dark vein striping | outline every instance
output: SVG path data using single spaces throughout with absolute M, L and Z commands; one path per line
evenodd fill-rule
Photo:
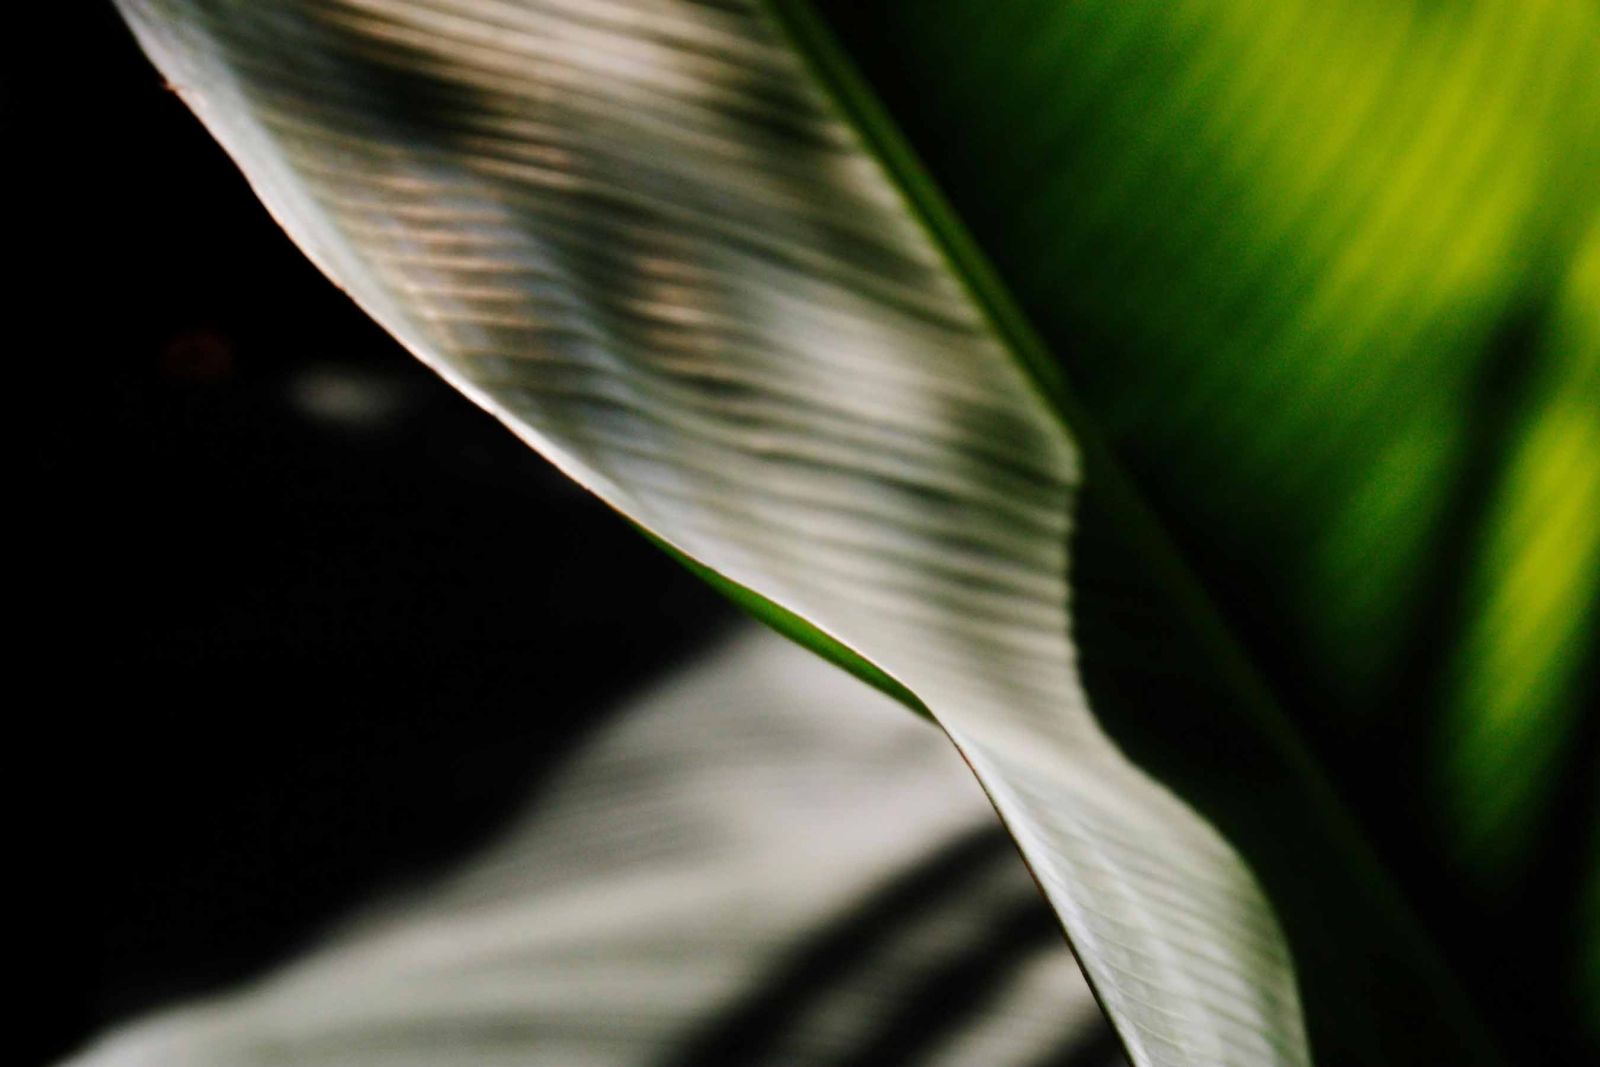
M 692 1035 L 659 1067 L 702 1067 L 719 1064 L 755 1064 L 778 1047 L 789 1030 L 854 969 L 873 958 L 866 946 L 899 937 L 935 904 L 968 890 L 979 876 L 1000 862 L 1014 862 L 1015 854 L 1004 834 L 992 826 L 970 831 L 883 885 L 858 907 L 841 916 L 780 964 L 731 1010 L 707 1022 L 698 1034 Z M 1044 908 L 1032 908 L 1040 918 L 1045 918 Z
M 936 967 L 901 995 L 896 1008 L 867 1045 L 840 1062 L 840 1067 L 909 1067 L 934 1052 L 985 1013 L 1006 991 L 1008 978 L 1015 974 L 1020 964 L 1035 954 L 1060 945 L 1060 930 L 1038 899 L 1029 899 L 1010 906 L 990 922 L 979 942 Z

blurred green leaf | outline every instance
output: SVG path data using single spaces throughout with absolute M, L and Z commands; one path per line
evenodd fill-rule
M 1346 718 L 1363 745 L 1391 732 L 1401 693 L 1444 719 L 1438 756 L 1461 849 L 1490 868 L 1516 849 L 1575 722 L 1600 566 L 1600 120 L 1600 8 L 1586 0 L 1377 3 L 1243 0 L 1020 2 L 1001 7 L 937 0 L 924 4 L 830 5 L 925 155 L 1067 367 L 1071 383 L 1250 650 L 1290 702 Z M 1418 654 L 1438 660 L 1426 692 L 1414 692 Z
M 1510 1031 L 1572 1032 L 1564 988 L 1593 907 L 1577 890 L 1573 839 L 1593 832 L 1600 692 L 1600 9 L 1588 0 L 1370 3 L 1362 0 L 1116 0 L 822 4 L 830 18 L 1062 363 L 1070 386 L 1178 549 L 1225 629 L 1332 770 L 1411 896 Z M 1174 783 L 1183 755 L 1142 752 L 1176 730 L 1111 671 L 1094 674 L 1144 621 L 1129 616 L 1127 581 L 1098 588 L 1108 557 L 1079 568 L 1076 612 L 1090 699 L 1123 743 Z M 1255 815 L 1193 774 L 1179 789 L 1241 844 Z M 1294 907 L 1260 851 L 1245 847 L 1280 911 Z M 1554 1061 L 1595 1055 L 1594 1047 L 1549 1052 Z M 1079 529 L 1099 522 L 1085 498 Z

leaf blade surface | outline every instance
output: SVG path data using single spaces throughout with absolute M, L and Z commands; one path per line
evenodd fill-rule
M 153 58 L 239 162 L 264 201 L 311 257 L 409 348 L 607 502 L 687 556 L 815 626 L 916 695 L 965 754 L 1020 843 L 1136 1064 L 1301 1063 L 1307 1059 L 1292 966 L 1270 909 L 1238 855 L 1190 809 L 1126 761 L 1095 724 L 1082 694 L 1068 632 L 1067 548 L 1077 453 L 1059 419 L 868 152 L 763 10 L 749 4 L 351 0 L 262 5 L 126 0 L 121 5 Z

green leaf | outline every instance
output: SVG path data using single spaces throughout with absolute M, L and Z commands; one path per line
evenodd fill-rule
M 1461 619 L 1446 652 L 1453 744 L 1481 750 L 1471 733 L 1514 718 L 1527 733 L 1498 757 L 1520 765 L 1512 796 L 1470 798 L 1463 833 L 1514 845 L 1517 808 L 1532 801 L 1549 754 L 1521 754 L 1522 744 L 1554 748 L 1571 731 L 1537 722 L 1540 714 L 1574 716 L 1555 691 L 1572 689 L 1595 598 L 1600 526 L 1590 520 L 1600 475 L 1596 431 L 1600 359 L 1600 10 L 1588 2 L 1446 4 L 1231 0 L 1024 2 L 995 11 L 958 0 L 916 5 L 833 5 L 858 50 L 892 40 L 894 71 L 880 80 L 954 201 L 965 210 L 1045 335 L 1057 341 L 1075 388 L 1151 500 L 1264 665 L 1293 664 L 1283 687 L 1297 702 L 1320 696 L 1330 715 L 1382 717 L 1415 649 L 1414 630 L 1438 584 L 1456 581 Z M 1468 777 L 1469 752 L 1452 747 L 1448 774 Z M 1269 648 L 1257 629 L 1293 627 Z M 1454 551 L 1457 572 L 1433 572 Z
M 1110 0 L 859 4 L 822 0 L 838 31 L 1064 365 L 1071 384 L 1253 668 L 1313 741 L 1431 925 L 1452 939 L 1489 1012 L 1515 1011 L 1506 1028 L 1570 1034 L 1576 1020 L 1557 1014 L 1589 920 L 1568 859 L 1593 826 L 1600 647 L 1600 71 L 1600 8 L 1587 0 L 1368 3 L 1363 0 Z M 1139 627 L 1120 588 L 1076 588 L 1082 659 L 1091 701 L 1123 742 L 1242 845 L 1254 817 L 1174 754 L 1146 753 L 1152 701 L 1118 700 L 1129 679 L 1102 667 Z M 1272 872 L 1285 858 L 1245 845 L 1285 922 L 1308 984 L 1339 964 L 1301 952 L 1292 871 Z M 1096 567 L 1080 548 L 1079 582 L 1098 583 L 1110 564 L 1103 539 Z M 1084 499 L 1079 528 L 1095 528 L 1094 501 Z
M 755 3 L 454 0 L 301 0 L 270 5 L 189 0 L 125 0 L 121 6 L 157 65 L 238 161 L 266 205 L 318 264 L 409 348 L 575 478 L 684 556 L 808 625 L 915 696 L 962 751 L 1002 815 L 1066 928 L 1091 983 L 1137 1065 L 1304 1063 L 1308 1060 L 1292 966 L 1271 910 L 1239 857 L 1208 824 L 1120 755 L 1085 706 L 1068 631 L 1067 546 L 1078 455 L 1025 350 L 1032 344 L 948 226 L 927 227 L 931 203 L 906 172 L 920 217 L 844 111 L 835 71 L 813 68 L 771 14 Z

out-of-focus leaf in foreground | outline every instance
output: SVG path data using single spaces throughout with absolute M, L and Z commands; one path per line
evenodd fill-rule
M 276 4 L 130 0 L 120 4 L 156 64 L 239 162 L 268 207 L 315 261 L 404 344 L 619 511 L 766 608 L 766 613 L 932 715 L 970 762 L 1030 863 L 1135 1064 L 1302 1064 L 1308 1057 L 1291 962 L 1275 919 L 1245 865 L 1210 825 L 1126 760 L 1097 727 L 1081 692 L 1068 633 L 1067 543 L 1077 455 L 1059 416 L 1017 356 L 1026 339 L 955 265 L 841 105 L 767 8 L 745 0 L 295 0 Z
M 73 1067 L 500 1067 L 673 1067 L 876 1064 L 915 1054 L 926 1065 L 1024 1067 L 1043 1063 L 1103 1067 L 1122 1061 L 1068 950 L 980 792 L 943 739 L 888 700 L 753 625 L 749 632 L 625 706 L 617 719 L 570 758 L 505 840 L 435 887 L 393 901 L 339 930 L 320 950 L 240 992 L 158 1016 L 109 1035 L 72 1062 Z

